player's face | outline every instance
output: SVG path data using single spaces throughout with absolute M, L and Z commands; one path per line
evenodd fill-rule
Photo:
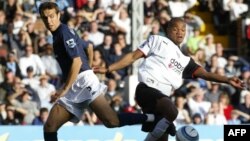
M 168 36 L 175 44 L 179 46 L 183 41 L 186 33 L 186 24 L 184 22 L 178 21 L 176 22 L 175 22 L 173 26 L 169 29 L 167 35 L 168 33 Z
M 54 9 L 46 9 L 46 11 L 45 9 L 41 15 L 41 17 L 47 29 L 53 32 L 54 31 L 59 27 L 60 23 L 60 13 L 56 13 L 56 10 Z

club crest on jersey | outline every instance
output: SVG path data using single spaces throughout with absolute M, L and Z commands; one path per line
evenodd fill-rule
M 72 38 L 66 41 L 67 45 L 71 48 L 74 48 L 76 45 L 75 40 Z

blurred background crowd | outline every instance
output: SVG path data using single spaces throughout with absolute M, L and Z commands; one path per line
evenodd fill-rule
M 250 13 L 248 9 L 250 0 L 143 0 L 144 11 L 143 38 L 144 39 L 151 35 L 160 35 L 165 36 L 165 31 L 168 21 L 173 17 L 183 17 L 187 23 L 187 34 L 181 48 L 184 53 L 191 56 L 194 60 L 208 71 L 227 76 L 239 76 L 247 85 L 246 90 L 239 90 L 225 84 L 213 83 L 200 79 L 183 81 L 183 85 L 171 95 L 171 98 L 178 108 L 179 114 L 174 123 L 178 125 L 185 124 L 204 124 L 213 125 L 236 124 L 250 123 L 250 66 L 248 57 L 250 54 Z M 50 97 L 61 85 L 61 79 L 62 73 L 54 57 L 52 43 L 52 34 L 44 28 L 37 10 L 37 6 L 44 0 L 0 0 L 0 125 L 42 125 L 46 120 L 51 107 Z M 81 38 L 94 47 L 94 51 L 93 66 L 106 66 L 118 60 L 127 53 L 133 50 L 131 37 L 132 29 L 132 4 L 131 0 L 54 0 L 59 6 L 62 11 L 62 22 L 75 29 Z M 141 112 L 138 105 L 131 105 L 126 99 L 127 95 L 125 86 L 127 78 L 131 76 L 133 67 L 129 66 L 127 68 L 107 74 L 97 74 L 101 82 L 107 84 L 108 90 L 105 95 L 111 106 L 117 112 Z M 90 109 L 86 109 L 81 121 L 76 125 L 91 125 L 102 124 Z M 227 43 L 220 39 L 221 36 L 230 38 Z M 207 19 L 211 19 L 209 24 Z M 67 123 L 67 125 L 72 125 L 72 123 Z

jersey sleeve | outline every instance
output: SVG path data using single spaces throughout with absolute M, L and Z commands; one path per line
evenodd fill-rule
M 90 42 L 88 42 L 81 40 L 81 45 L 83 48 L 84 49 L 88 48 L 88 44 L 89 46 Z
M 183 72 L 183 78 L 185 79 L 189 79 L 194 78 L 193 75 L 193 73 L 201 66 L 197 64 L 196 64 L 194 60 L 191 58 L 188 64 L 185 68 Z
M 78 45 L 76 36 L 78 36 L 72 29 L 72 31 L 70 30 L 68 31 L 63 33 L 62 38 L 63 36 L 64 47 L 65 47 L 68 54 L 71 58 L 74 58 L 79 56 Z
M 143 41 L 138 47 L 139 50 L 143 52 L 144 56 L 148 56 L 149 55 L 152 48 L 153 47 L 154 47 L 155 36 L 148 36 L 150 37 L 146 39 L 148 40 Z

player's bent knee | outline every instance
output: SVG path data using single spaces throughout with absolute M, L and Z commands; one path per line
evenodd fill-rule
M 165 117 L 168 121 L 172 122 L 177 118 L 178 112 L 177 107 L 176 109 L 175 107 L 170 109 L 172 110 L 167 113 L 165 113 Z
M 178 109 L 176 108 L 174 109 L 173 110 L 173 119 L 175 120 L 177 117 L 178 113 Z
M 171 114 L 170 122 L 171 121 L 172 122 L 177 118 L 178 112 L 177 108 L 173 108 Z
M 57 125 L 56 127 L 55 123 L 48 121 L 44 124 L 43 128 L 44 132 L 56 132 L 57 130 Z

